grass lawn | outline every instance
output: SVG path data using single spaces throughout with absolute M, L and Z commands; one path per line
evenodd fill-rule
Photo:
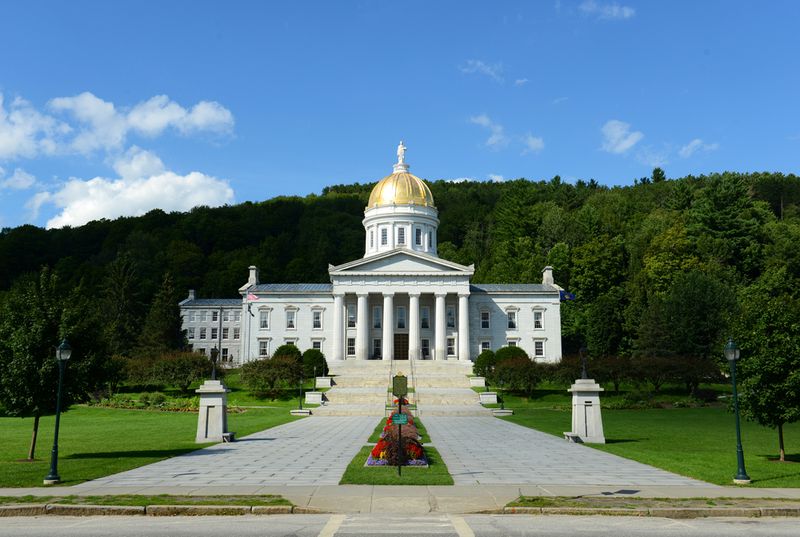
M 718 405 L 709 407 L 633 410 L 603 410 L 604 429 L 607 445 L 592 444 L 591 447 L 687 476 L 721 485 L 732 485 L 732 478 L 737 469 L 734 415 Z M 784 432 L 788 463 L 776 462 L 778 450 L 777 432 L 746 421 L 742 421 L 742 439 L 746 468 L 754 487 L 800 487 L 800 423 L 784 426 Z M 571 429 L 571 411 L 542 408 L 540 402 L 529 403 L 522 397 L 506 396 L 506 407 L 514 409 L 515 415 L 503 419 L 561 437 L 563 432 Z
M 59 441 L 59 473 L 65 485 L 72 485 L 88 480 L 127 470 L 188 452 L 204 446 L 194 442 L 197 424 L 197 414 L 189 412 L 165 412 L 142 410 L 126 410 L 77 406 L 62 414 Z M 54 416 L 41 417 L 35 462 L 18 462 L 27 456 L 31 436 L 33 419 L 29 418 L 0 417 L 0 487 L 42 486 L 42 481 L 49 469 L 49 461 L 53 438 Z M 228 414 L 229 428 L 240 437 L 297 419 L 284 407 L 279 409 L 249 409 L 245 412 Z

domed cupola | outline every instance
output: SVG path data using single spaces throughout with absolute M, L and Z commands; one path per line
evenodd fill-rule
M 376 184 L 371 193 L 363 222 L 366 232 L 365 257 L 393 249 L 404 248 L 436 256 L 436 235 L 439 221 L 431 190 L 424 181 L 409 172 L 409 166 L 405 161 L 406 148 L 401 140 L 397 150 L 398 161 L 393 167 L 393 173 L 385 177 Z

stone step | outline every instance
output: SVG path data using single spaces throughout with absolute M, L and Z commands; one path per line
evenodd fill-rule
M 312 415 L 317 416 L 354 416 L 358 415 L 365 416 L 374 416 L 378 418 L 385 416 L 385 405 L 346 404 L 328 404 L 323 406 L 312 409 Z
M 485 408 L 478 404 L 476 405 L 418 405 L 417 414 L 423 422 L 426 416 L 493 416 L 491 409 Z

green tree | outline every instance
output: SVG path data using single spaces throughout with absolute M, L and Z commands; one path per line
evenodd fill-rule
M 186 343 L 181 321 L 180 310 L 176 293 L 171 276 L 167 273 L 164 277 L 160 288 L 154 298 L 144 323 L 142 331 L 138 339 L 136 353 L 141 356 L 159 356 L 168 352 L 184 348 Z
M 783 425 L 800 420 L 800 300 L 797 293 L 798 283 L 782 269 L 766 275 L 741 293 L 742 313 L 736 324 L 737 342 L 741 349 L 741 359 L 738 364 L 740 384 L 740 406 L 744 415 L 764 426 L 777 429 L 779 445 L 780 460 L 785 461 Z
M 102 286 L 102 307 L 104 314 L 104 333 L 111 353 L 116 355 L 129 356 L 135 342 L 141 330 L 141 311 L 142 307 L 139 294 L 140 285 L 136 270 L 136 264 L 133 258 L 127 254 L 120 254 L 108 267 L 106 276 Z
M 622 347 L 626 336 L 624 329 L 624 323 L 625 295 L 623 290 L 617 287 L 610 290 L 599 297 L 588 308 L 586 315 L 586 344 L 593 358 L 592 376 L 596 378 L 601 382 L 608 381 L 613 382 L 615 391 L 619 391 L 620 383 L 628 377 L 630 369 L 628 360 L 622 355 L 623 351 Z
M 302 353 L 303 372 L 304 378 L 313 378 L 315 374 L 324 376 L 327 371 L 327 363 L 324 355 L 320 350 L 311 348 Z

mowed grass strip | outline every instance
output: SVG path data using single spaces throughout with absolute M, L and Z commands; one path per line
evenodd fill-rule
M 0 505 L 35 504 L 96 505 L 123 506 L 176 505 L 224 505 L 267 506 L 276 505 L 287 506 L 293 504 L 284 498 L 276 495 L 198 496 L 172 495 L 119 495 L 97 496 L 70 496 L 26 496 L 18 497 L 0 496 Z
M 197 414 L 192 412 L 165 412 L 142 410 L 127 410 L 76 406 L 61 416 L 61 428 L 59 438 L 59 473 L 65 486 L 128 470 L 192 451 L 211 444 L 195 444 Z M 40 422 L 35 462 L 21 462 L 27 455 L 30 441 L 33 419 L 6 417 L 0 419 L 0 487 L 21 487 L 40 486 L 49 469 L 49 459 L 53 438 L 54 416 L 44 416 Z M 299 419 L 290 415 L 286 408 L 274 409 L 250 409 L 242 413 L 231 413 L 228 417 L 229 430 L 236 432 L 239 437 Z
M 737 468 L 734 415 L 722 407 L 713 407 L 629 410 L 602 410 L 606 444 L 587 444 L 591 447 L 689 477 L 720 485 L 730 485 Z M 776 462 L 778 447 L 777 432 L 747 421 L 742 421 L 742 438 L 746 469 L 755 487 L 800 487 L 800 423 L 784 426 L 787 463 Z M 515 415 L 503 419 L 561 437 L 571 428 L 571 412 L 531 407 L 521 398 L 507 396 L 506 407 L 514 409 Z

